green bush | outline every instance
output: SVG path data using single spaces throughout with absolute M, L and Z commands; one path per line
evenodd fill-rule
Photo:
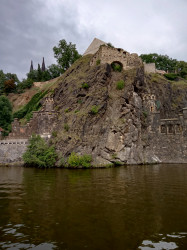
M 78 99 L 77 103 L 78 101 L 78 104 L 82 104 L 83 100 L 82 102 L 82 99 Z
M 56 161 L 57 157 L 57 155 L 53 146 L 48 146 L 44 139 L 43 139 L 38 135 L 33 135 L 29 141 L 29 144 L 26 151 L 23 155 L 23 159 L 26 166 L 35 166 L 41 168 L 53 167 Z
M 99 110 L 99 106 L 95 105 L 93 106 L 92 106 L 91 110 L 91 114 L 97 114 Z
M 114 62 L 111 64 L 112 69 L 117 72 L 121 72 L 123 67 L 120 63 Z
M 82 88 L 87 89 L 90 87 L 87 83 L 82 83 Z
M 69 112 L 69 108 L 66 108 L 65 111 L 65 113 L 68 113 Z
M 52 134 L 53 137 L 57 137 L 57 131 L 53 131 Z
M 91 165 L 92 157 L 90 155 L 86 155 L 86 154 L 81 156 L 77 154 L 74 152 L 72 152 L 68 159 L 68 166 L 71 167 L 75 167 L 73 168 L 80 167 L 87 168 L 91 167 Z
M 176 80 L 178 77 L 178 75 L 174 73 L 168 73 L 163 75 L 169 80 Z
M 41 108 L 40 100 L 46 95 L 48 91 L 44 91 L 44 92 L 41 91 L 39 92 L 33 96 L 29 102 L 22 108 L 13 114 L 13 117 L 16 118 L 20 119 L 25 118 L 29 121 L 32 116 L 32 112 L 35 111 L 39 110 L 40 106 Z
M 125 87 L 125 82 L 122 80 L 121 80 L 117 82 L 116 85 L 116 89 L 121 90 Z
M 67 133 L 69 130 L 69 126 L 66 122 L 64 125 L 64 129 Z
M 100 65 L 101 61 L 99 58 L 96 62 L 96 65 Z

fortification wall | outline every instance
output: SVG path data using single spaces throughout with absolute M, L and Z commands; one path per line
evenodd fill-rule
M 124 50 L 120 48 L 117 49 L 104 45 L 100 47 L 100 49 L 95 54 L 92 59 L 90 63 L 91 66 L 97 65 L 99 63 L 104 64 L 106 63 L 111 64 L 114 62 L 118 62 L 122 64 L 123 65 L 123 69 L 129 69 L 135 67 L 141 66 L 142 65 L 142 61 L 141 58 L 139 58 L 137 54 L 133 53 L 134 54 L 131 54 Z
M 0 162 L 1 164 L 16 163 L 23 162 L 22 160 L 22 156 L 25 151 L 26 151 L 28 143 L 28 140 L 26 139 L 8 139 L 6 140 L 0 140 Z
M 156 73 L 156 68 L 155 63 L 144 63 L 144 71 L 147 73 Z

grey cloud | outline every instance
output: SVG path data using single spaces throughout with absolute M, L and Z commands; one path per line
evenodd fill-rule
M 21 79 L 28 72 L 30 65 L 30 60 L 34 60 L 34 66 L 37 67 L 37 63 L 41 63 L 43 55 L 47 65 L 55 62 L 52 49 L 57 44 L 59 40 L 64 38 L 69 42 L 75 43 L 80 53 L 83 53 L 95 36 L 107 42 L 112 42 L 115 46 L 123 48 L 131 52 L 137 52 L 137 54 L 154 52 L 162 54 L 167 54 L 171 57 L 187 61 L 186 39 L 187 41 L 186 20 L 187 0 L 182 0 L 178 1 L 174 0 L 141 0 L 126 0 L 122 1 L 104 0 L 84 1 L 86 0 L 28 0 L 1 0 L 0 13 L 0 68 L 7 72 L 17 73 Z

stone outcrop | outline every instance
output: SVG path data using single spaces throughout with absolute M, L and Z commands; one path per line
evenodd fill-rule
M 187 163 L 187 108 L 187 88 L 179 83 L 172 84 L 161 75 L 157 74 L 145 74 L 144 66 L 140 58 L 135 54 L 131 54 L 121 49 L 116 49 L 102 44 L 94 55 L 87 55 L 81 58 L 72 65 L 60 78 L 59 84 L 53 92 L 53 98 L 48 98 L 43 100 L 43 110 L 33 113 L 33 119 L 25 126 L 21 126 L 18 120 L 14 120 L 13 129 L 8 139 L 15 139 L 28 138 L 34 132 L 43 136 L 51 137 L 51 142 L 55 147 L 59 155 L 65 159 L 70 155 L 73 151 L 81 155 L 88 154 L 92 155 L 94 166 L 103 166 L 111 163 L 122 164 L 139 164 L 160 162 L 167 163 Z M 123 66 L 122 72 L 115 72 L 111 65 L 115 61 Z M 120 89 L 117 87 L 120 80 L 125 86 Z M 4 157 L 3 152 L 8 152 L 5 148 L 0 154 L 1 159 Z

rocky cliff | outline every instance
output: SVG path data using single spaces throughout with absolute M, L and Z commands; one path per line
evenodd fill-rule
M 93 55 L 86 55 L 75 62 L 54 84 L 46 85 L 48 89 L 48 97 L 52 98 L 54 106 L 52 111 L 47 110 L 45 113 L 41 110 L 41 117 L 51 117 L 51 112 L 55 113 L 55 121 L 49 128 L 48 123 L 44 122 L 45 126 L 38 122 L 38 131 L 50 132 L 50 143 L 54 145 L 60 158 L 67 159 L 71 152 L 75 152 L 81 155 L 87 154 L 92 155 L 94 166 L 104 166 L 110 164 L 139 164 L 160 162 L 169 163 L 187 163 L 187 109 L 183 109 L 187 106 L 187 80 L 181 80 L 174 82 L 166 80 L 164 76 L 157 74 L 145 74 L 143 65 L 140 59 L 134 54 L 130 55 L 125 59 L 126 67 L 120 62 L 123 67 L 121 72 L 116 71 L 111 64 L 97 59 L 93 64 Z M 27 147 L 22 144 L 12 147 L 15 142 L 10 141 L 6 141 L 1 144 L 0 157 L 5 162 L 18 161 Z M 20 139 L 21 126 L 15 126 L 15 133 Z M 117 52 L 119 57 L 128 55 L 121 50 Z M 7 152 L 13 152 L 11 157 L 6 158 Z M 34 131 L 31 125 L 30 132 Z
M 82 154 L 92 154 L 95 165 L 104 165 L 112 163 L 133 164 L 137 164 L 157 162 L 169 162 L 170 155 L 166 156 L 167 150 L 165 150 L 164 158 L 159 152 L 158 147 L 163 147 L 164 141 L 157 141 L 157 148 L 154 150 L 155 137 L 158 139 L 157 133 L 152 133 L 149 137 L 151 123 L 153 123 L 152 115 L 149 108 L 143 97 L 154 95 L 155 110 L 160 112 L 160 116 L 164 118 L 171 117 L 175 117 L 182 108 L 186 106 L 187 98 L 187 93 L 186 82 L 171 83 L 162 76 L 155 74 L 144 75 L 143 65 L 132 69 L 123 70 L 122 72 L 116 72 L 112 69 L 110 64 L 105 64 L 90 66 L 90 61 L 92 56 L 87 55 L 78 61 L 65 73 L 61 82 L 54 92 L 55 109 L 58 111 L 58 120 L 55 135 L 52 140 L 58 152 L 66 158 L 73 151 Z M 178 155 L 176 162 L 186 162 L 187 160 L 183 150 Z M 117 86 L 119 81 L 124 81 L 124 88 L 120 89 Z M 167 152 L 171 153 L 177 139 L 175 135 L 174 137 L 171 150 Z M 166 141 L 170 141 L 170 137 Z

